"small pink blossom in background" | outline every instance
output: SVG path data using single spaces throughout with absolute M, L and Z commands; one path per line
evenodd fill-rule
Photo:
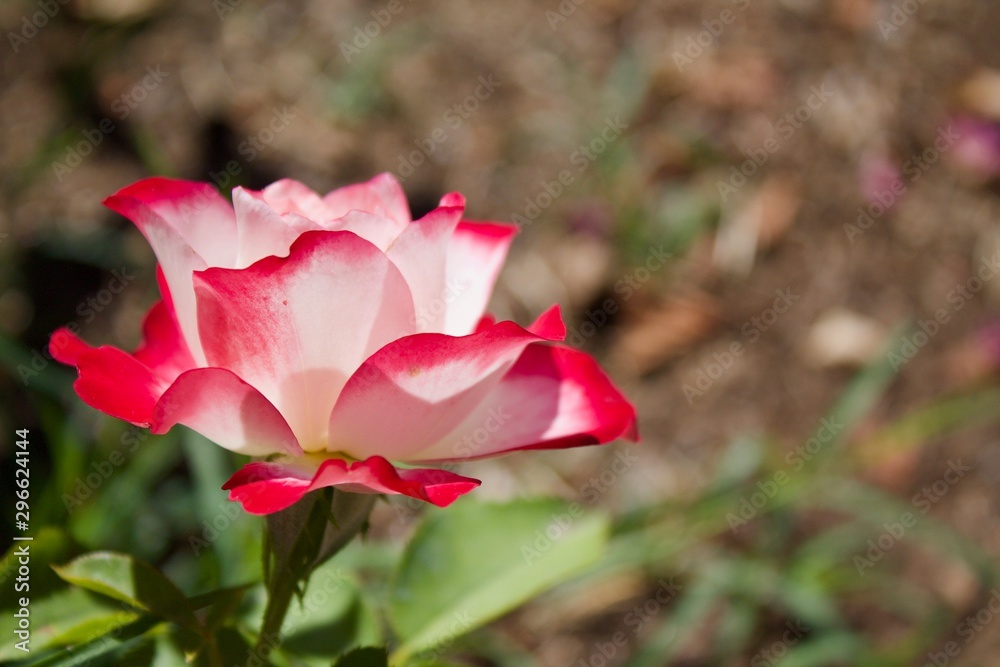
M 953 122 L 958 139 L 950 151 L 949 157 L 953 164 L 978 179 L 985 181 L 1000 176 L 1000 124 L 982 118 L 971 116 L 959 116 Z
M 892 209 L 900 198 L 905 194 L 906 187 L 898 168 L 887 154 L 880 152 L 868 152 L 862 156 L 859 166 L 858 175 L 859 187 L 868 205 L 878 203 L 888 211 Z
M 227 449 L 260 458 L 244 466 L 224 486 L 248 513 L 267 514 L 288 507 L 309 491 L 329 486 L 360 493 L 403 494 L 445 507 L 480 482 L 445 470 L 411 466 L 500 455 L 515 450 L 563 448 L 637 438 L 635 410 L 589 355 L 560 344 L 567 331 L 555 306 L 527 327 L 495 320 L 484 312 L 516 229 L 513 225 L 462 221 L 465 199 L 457 193 L 445 195 L 436 209 L 413 222 L 400 184 L 386 174 L 321 196 L 297 181 L 281 180 L 260 191 L 234 188 L 232 206 L 208 184 L 158 178 L 142 180 L 109 197 L 104 204 L 135 222 L 156 253 L 161 300 L 150 309 L 143 324 L 143 342 L 132 355 L 109 346 L 92 347 L 64 329 L 52 334 L 52 356 L 78 369 L 75 391 L 85 403 L 110 415 L 162 434 L 179 422 Z M 489 424 L 489 438 L 475 437 Z

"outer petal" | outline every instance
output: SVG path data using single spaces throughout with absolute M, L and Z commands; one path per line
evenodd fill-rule
M 445 470 L 429 469 L 396 469 L 385 458 L 375 456 L 349 464 L 341 459 L 328 459 L 319 464 L 318 468 L 307 468 L 301 461 L 286 463 L 253 462 L 240 469 L 222 488 L 230 491 L 230 500 L 240 502 L 246 511 L 253 514 L 269 514 L 289 507 L 310 491 L 329 486 L 335 486 L 351 492 L 398 494 L 420 499 L 441 507 L 447 506 L 460 496 L 479 486 L 480 482 Z
M 143 324 L 143 342 L 133 355 L 139 361 L 148 367 L 167 382 L 172 382 L 179 374 L 196 366 L 194 359 L 181 333 L 168 288 L 163 277 L 162 272 L 158 270 L 157 275 L 163 299 L 155 304 L 146 315 Z
M 115 417 L 147 428 L 152 423 L 152 415 L 158 398 L 167 387 L 167 383 L 157 376 L 153 371 L 130 355 L 114 347 L 104 346 L 77 352 L 75 363 L 78 371 L 78 377 L 74 384 L 74 390 L 83 401 L 92 407 Z
M 232 266 L 235 258 L 236 223 L 233 208 L 210 184 L 157 177 L 142 180 L 120 190 L 106 199 L 105 205 L 132 220 L 145 235 L 147 227 L 166 224 L 180 234 L 196 253 L 212 266 Z
M 253 456 L 263 456 L 275 453 L 301 455 L 302 451 L 287 423 L 278 411 L 261 393 L 229 371 L 221 368 L 202 368 L 186 371 L 163 393 L 155 407 L 150 426 L 154 433 L 164 433 L 175 424 L 180 423 L 192 428 L 216 443 L 232 451 Z
M 378 454 L 402 461 L 424 450 L 448 435 L 490 393 L 529 344 L 545 340 L 561 339 L 566 333 L 557 308 L 552 308 L 528 331 L 511 322 L 501 322 L 473 335 L 454 337 L 438 334 L 419 334 L 395 340 L 367 359 L 347 383 L 330 416 L 328 451 L 344 451 L 359 459 Z
M 350 185 L 333 191 L 322 198 L 327 209 L 329 219 L 339 218 L 354 210 L 363 211 L 386 218 L 397 226 L 397 233 L 410 223 L 411 216 L 405 194 L 398 182 L 390 173 L 383 173 L 364 183 Z
M 387 254 L 406 279 L 414 299 L 417 328 L 419 332 L 438 332 L 444 330 L 444 321 L 449 303 L 460 293 L 459 286 L 446 285 L 446 259 L 450 238 L 464 211 L 463 207 L 446 207 L 442 206 L 407 226 L 389 248 Z
M 208 269 L 195 275 L 202 338 L 210 365 L 228 369 L 263 393 L 286 419 L 304 450 L 325 449 L 329 414 L 344 383 L 365 359 L 388 342 L 414 332 L 412 297 L 402 275 L 381 251 L 351 232 L 305 232 L 293 245 L 287 258 L 268 257 L 243 270 Z
M 443 329 L 448 335 L 463 335 L 473 332 L 479 319 L 483 316 L 512 241 L 518 230 L 516 226 L 497 223 L 480 223 L 462 222 L 456 227 L 447 251 L 447 283 L 455 292 L 448 306 Z
M 209 265 L 232 266 L 235 259 L 236 241 L 235 215 L 228 203 L 208 184 L 160 178 L 153 178 L 140 181 L 119 191 L 105 200 L 105 205 L 133 221 L 146 238 L 158 259 L 173 297 L 178 321 L 192 355 L 199 363 L 204 361 L 199 340 L 191 273 Z
M 484 398 L 479 406 L 450 434 L 434 446 L 407 459 L 413 461 L 428 461 L 487 457 L 514 450 L 562 448 L 606 443 L 621 437 L 637 441 L 635 409 L 611 382 L 589 355 L 567 347 L 543 345 L 530 345 L 500 383 Z

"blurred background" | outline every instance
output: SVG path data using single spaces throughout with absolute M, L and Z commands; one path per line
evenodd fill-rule
M 153 255 L 131 224 L 100 206 L 104 196 L 149 174 L 213 182 L 225 193 L 291 176 L 322 192 L 387 171 L 401 180 L 416 218 L 451 190 L 467 195 L 468 217 L 522 225 L 494 298 L 494 313 L 525 323 L 557 301 L 568 319 L 570 343 L 594 354 L 638 408 L 642 442 L 476 462 L 462 471 L 484 480 L 481 498 L 555 495 L 612 517 L 612 537 L 603 560 L 580 577 L 447 647 L 456 664 L 557 667 L 741 665 L 993 665 L 1000 654 L 1000 561 L 1000 432 L 1000 109 L 1000 4 L 973 0 L 554 0 L 505 3 L 317 0 L 7 0 L 1 5 L 0 174 L 0 439 L 5 477 L 11 472 L 15 428 L 32 431 L 33 526 L 59 526 L 64 554 L 95 549 L 125 550 L 160 565 L 188 593 L 257 577 L 258 520 L 231 511 L 220 486 L 240 461 L 182 429 L 154 438 L 88 409 L 71 392 L 73 373 L 45 356 L 52 330 L 74 322 L 85 340 L 134 349 L 142 314 L 156 298 Z M 394 500 L 378 505 L 368 544 L 355 556 L 358 588 L 377 599 L 385 583 L 380 568 L 395 558 L 424 509 Z M 4 479 L 3 506 L 13 507 L 12 486 Z M 365 602 L 364 629 L 380 623 Z

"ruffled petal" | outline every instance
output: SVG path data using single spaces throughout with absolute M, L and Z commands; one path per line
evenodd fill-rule
M 200 363 L 205 362 L 198 336 L 197 317 L 191 276 L 192 272 L 210 266 L 234 266 L 237 234 L 235 216 L 232 207 L 208 184 L 161 178 L 149 178 L 126 187 L 104 200 L 106 206 L 131 220 L 144 235 L 157 257 L 172 295 L 178 322 L 192 356 Z
M 266 187 L 261 193 L 262 197 L 269 207 L 279 214 L 292 213 L 299 216 L 321 223 L 331 218 L 328 208 L 317 193 L 307 186 L 300 182 L 292 179 L 282 179 Z
M 157 369 L 151 368 L 139 358 L 111 346 L 92 348 L 66 329 L 54 333 L 49 347 L 57 360 L 77 367 L 79 376 L 74 385 L 75 391 L 84 402 L 97 410 L 161 434 L 177 423 L 190 427 L 221 446 L 239 453 L 261 456 L 279 453 L 294 455 L 302 453 L 293 434 L 281 415 L 264 396 L 229 371 L 218 368 L 185 369 L 177 375 L 169 377 L 177 366 L 174 359 L 157 356 L 163 350 L 158 343 L 145 345 L 147 359 L 168 359 Z M 162 303 L 149 312 L 152 317 Z
M 449 244 L 446 265 L 446 282 L 452 292 L 444 321 L 443 332 L 450 335 L 465 335 L 474 331 L 477 323 L 485 312 L 511 243 L 518 230 L 517 226 L 498 223 L 475 223 L 466 221 L 458 224 Z
M 190 427 L 222 447 L 238 453 L 254 456 L 264 456 L 274 454 L 301 455 L 302 451 L 290 428 L 279 412 L 261 393 L 228 370 L 217 368 L 199 368 L 182 373 L 162 395 L 156 405 L 150 425 L 152 431 L 160 435 L 177 423 Z
M 163 299 L 155 304 L 146 315 L 143 322 L 143 342 L 133 355 L 139 361 L 148 367 L 167 382 L 171 382 L 181 373 L 195 367 L 196 363 L 181 333 L 168 289 L 162 277 L 162 272 L 158 272 L 158 279 Z
M 383 173 L 366 182 L 342 187 L 327 194 L 323 200 L 328 212 L 328 217 L 332 219 L 342 217 L 351 211 L 364 211 L 387 219 L 397 226 L 399 231 L 411 222 L 411 216 L 405 194 L 397 180 L 390 173 Z
M 404 461 L 444 438 L 491 392 L 529 344 L 547 340 L 559 340 L 566 334 L 557 307 L 553 307 L 527 330 L 511 322 L 501 322 L 473 335 L 456 337 L 439 334 L 418 334 L 393 341 L 366 360 L 345 386 L 330 416 L 328 452 L 342 451 L 360 459 L 377 454 Z
M 441 332 L 444 328 L 444 322 L 450 303 L 459 295 L 458 287 L 446 285 L 446 259 L 450 239 L 465 209 L 461 206 L 449 207 L 442 206 L 407 226 L 389 247 L 387 254 L 406 279 L 413 296 L 418 332 Z
M 403 276 L 381 251 L 353 233 L 317 231 L 304 233 L 291 247 L 288 257 L 267 257 L 242 270 L 209 269 L 195 275 L 202 340 L 210 366 L 229 369 L 268 398 L 286 419 L 303 450 L 325 449 L 328 418 L 342 386 L 363 361 L 387 343 L 415 331 L 412 298 Z
M 295 213 L 281 212 L 271 207 L 263 193 L 238 187 L 233 189 L 233 202 L 238 228 L 238 247 L 234 264 L 225 266 L 228 268 L 244 268 L 266 257 L 273 256 L 286 256 L 291 246 L 303 232 L 319 228 L 319 224 Z
M 168 384 L 146 366 L 124 351 L 108 346 L 79 350 L 74 361 L 79 374 L 73 389 L 85 403 L 102 412 L 142 427 L 150 426 L 154 409 L 158 399 Z
M 503 379 L 452 433 L 433 446 L 408 459 L 414 461 L 438 461 L 487 457 L 518 450 L 563 448 L 607 443 L 619 438 L 638 440 L 635 409 L 602 371 L 594 359 L 584 353 L 567 347 L 547 345 L 532 345 L 527 348 Z
M 348 462 L 338 459 L 323 460 L 317 468 L 310 468 L 305 461 L 273 462 L 256 462 L 248 464 L 231 477 L 223 487 L 230 492 L 229 499 L 241 503 L 245 511 L 254 514 L 269 514 L 289 507 L 309 492 L 324 487 L 333 486 L 345 491 L 357 493 L 378 493 L 402 495 L 426 501 L 443 508 L 480 485 L 479 481 L 444 470 L 434 469 L 397 469 L 383 457 L 374 456 L 362 461 Z

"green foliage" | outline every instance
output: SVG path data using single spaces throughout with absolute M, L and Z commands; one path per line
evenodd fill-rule
M 455 638 L 517 607 L 542 592 L 569 579 L 596 563 L 602 553 L 608 530 L 608 519 L 599 512 L 585 512 L 579 505 L 569 506 L 557 500 L 524 500 L 501 505 L 464 500 L 445 512 L 430 515 L 409 543 L 390 589 L 389 616 L 403 643 L 393 654 L 394 664 L 439 645 L 453 642 Z

